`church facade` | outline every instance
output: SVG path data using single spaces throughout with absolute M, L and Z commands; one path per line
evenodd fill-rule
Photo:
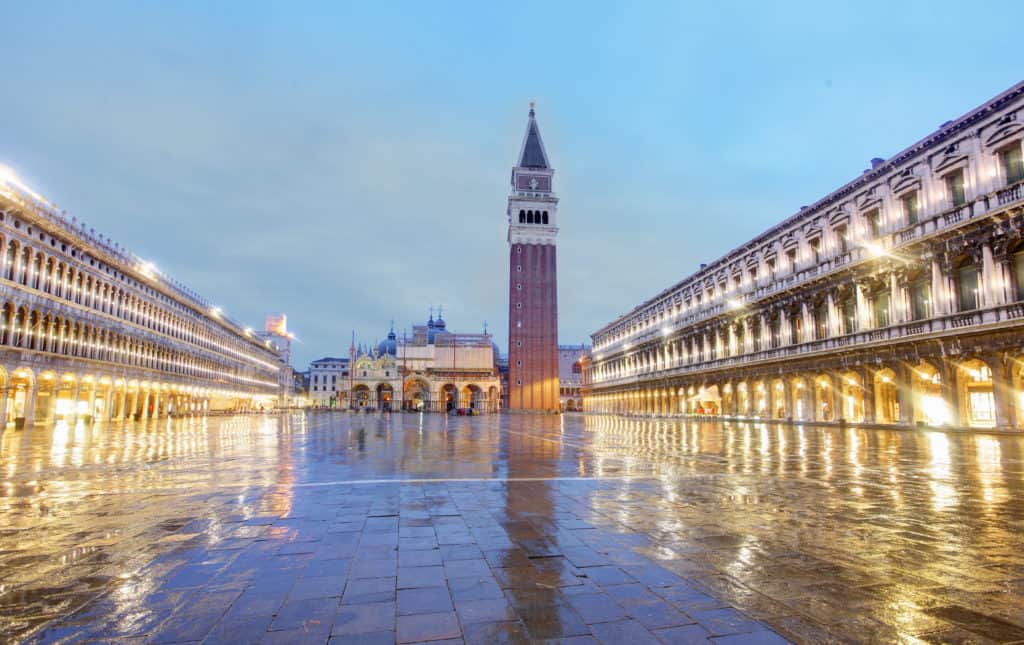
M 498 412 L 501 400 L 501 384 L 496 361 L 498 352 L 489 333 L 469 334 L 450 332 L 440 314 L 436 320 L 432 314 L 426 324 L 413 326 L 411 336 L 399 337 L 392 327 L 384 341 L 368 347 L 353 345 L 345 364 L 344 377 L 331 382 L 334 392 L 323 398 L 328 402 L 323 406 L 360 411 L 462 412 L 477 414 Z

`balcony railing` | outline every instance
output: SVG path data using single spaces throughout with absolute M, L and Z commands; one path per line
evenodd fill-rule
M 1014 303 L 990 308 L 945 315 L 925 320 L 910 321 L 883 328 L 865 330 L 846 335 L 788 345 L 781 347 L 704 361 L 699 360 L 689 364 L 677 364 L 668 368 L 635 370 L 624 376 L 603 380 L 595 380 L 596 387 L 610 387 L 644 381 L 651 377 L 658 379 L 677 377 L 736 366 L 745 366 L 758 363 L 769 362 L 860 346 L 869 347 L 878 344 L 886 344 L 923 335 L 965 330 L 1002 321 L 1024 318 L 1024 303 Z
M 972 203 L 965 204 L 940 212 L 905 229 L 894 232 L 891 236 L 883 235 L 878 241 L 884 248 L 899 246 L 943 229 L 958 225 L 966 220 L 982 216 L 989 212 L 989 202 L 994 201 L 1001 207 L 1024 199 L 1024 181 L 1007 188 L 981 196 Z M 846 265 L 869 257 L 862 248 L 854 248 L 847 252 L 824 260 L 819 265 L 804 269 L 780 278 L 769 279 L 767 284 L 749 286 L 745 292 L 733 299 L 745 304 L 752 303 L 821 275 L 825 275 Z M 687 316 L 667 321 L 668 326 L 674 330 L 717 316 L 725 311 L 724 303 L 715 303 Z M 636 345 L 646 342 L 659 334 L 661 329 L 654 329 L 647 332 L 609 344 L 601 344 L 600 350 L 614 352 L 621 349 L 621 344 L 625 342 Z

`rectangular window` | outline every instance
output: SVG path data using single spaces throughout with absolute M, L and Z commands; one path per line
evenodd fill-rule
M 820 239 L 814 239 L 809 242 L 810 249 L 811 249 L 814 266 L 820 265 Z
M 880 212 L 878 209 L 874 209 L 865 214 L 865 219 L 867 223 L 869 232 L 873 240 L 881 235 L 881 221 Z
M 1014 275 L 1016 283 L 1016 301 L 1024 301 L 1024 250 L 1013 254 L 1013 261 Z
M 774 281 L 776 274 L 776 262 L 774 258 L 767 261 L 767 266 L 769 274 L 770 279 Z
M 913 320 L 922 320 L 930 317 L 930 286 L 928 282 L 923 279 L 912 284 L 910 288 L 911 292 L 912 308 L 912 312 Z
M 917 223 L 919 218 L 919 200 L 917 191 L 912 191 L 901 198 L 905 219 L 907 225 L 912 225 Z
M 1000 159 L 1006 178 L 1007 184 L 1014 184 L 1024 180 L 1024 156 L 1022 156 L 1022 150 L 1020 142 L 999 152 Z
M 822 302 L 817 305 L 814 312 L 816 331 L 815 330 L 816 339 L 824 339 L 828 337 L 828 307 L 826 302 Z
M 843 311 L 844 333 L 848 334 L 856 332 L 856 299 L 853 297 L 848 297 L 843 304 Z
M 796 271 L 796 249 L 790 250 L 786 252 L 788 268 L 792 272 Z
M 874 300 L 874 319 L 876 329 L 890 326 L 890 312 L 889 305 L 890 299 L 888 291 L 877 294 Z
M 958 170 L 945 177 L 948 194 L 953 207 L 959 207 L 966 203 L 966 199 L 964 181 L 964 174 L 963 170 Z
M 837 246 L 839 254 L 844 254 L 848 252 L 848 229 L 845 224 L 837 227 L 835 231 Z
M 971 311 L 978 308 L 978 298 L 979 276 L 977 267 L 973 265 L 968 265 L 957 269 L 958 302 L 960 311 Z

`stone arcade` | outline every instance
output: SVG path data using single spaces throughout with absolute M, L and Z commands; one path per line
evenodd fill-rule
M 1019 429 L 1023 427 L 1024 267 L 1024 86 L 1023 82 L 888 159 L 876 159 L 861 176 L 593 333 L 592 395 L 584 402 L 589 411 L 647 415 L 710 414 L 731 417 L 895 425 Z

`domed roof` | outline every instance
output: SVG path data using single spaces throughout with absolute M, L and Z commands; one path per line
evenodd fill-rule
M 393 356 L 397 356 L 397 344 L 396 335 L 393 328 L 389 332 L 386 339 L 378 344 L 377 349 L 378 355 L 382 356 L 386 354 L 389 354 Z

